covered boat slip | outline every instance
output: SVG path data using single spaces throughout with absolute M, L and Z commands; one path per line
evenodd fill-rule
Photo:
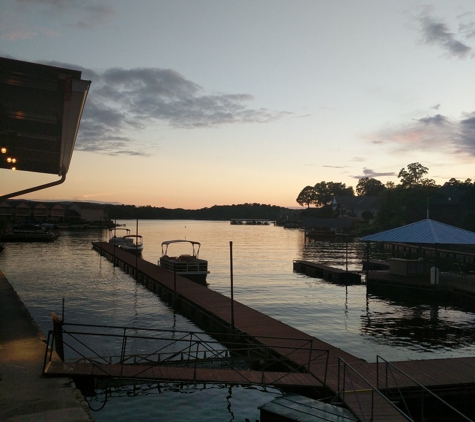
M 475 246 L 475 233 L 432 220 L 426 219 L 409 225 L 363 237 L 361 241 L 368 242 L 368 247 L 366 271 L 367 275 L 366 282 L 369 293 L 389 295 L 402 295 L 444 303 L 448 301 L 456 306 L 466 308 L 475 309 L 475 275 L 467 271 L 451 272 L 441 272 L 440 268 L 450 258 L 456 264 L 460 258 L 466 264 L 474 260 L 471 252 L 461 253 L 461 247 L 470 250 Z M 388 260 L 389 269 L 383 270 L 374 270 L 370 271 L 369 242 L 377 242 L 392 246 L 393 251 L 410 252 L 411 258 L 392 258 Z M 449 245 L 456 248 L 451 254 L 447 252 Z M 414 259 L 414 253 L 418 253 L 418 259 Z

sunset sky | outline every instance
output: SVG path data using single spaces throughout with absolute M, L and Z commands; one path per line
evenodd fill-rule
M 83 79 L 92 81 L 69 172 L 64 184 L 27 195 L 25 199 L 78 200 L 192 209 L 222 205 L 256 203 L 295 207 L 298 194 L 305 186 L 324 181 L 341 182 L 354 187 L 362 176 L 398 183 L 398 171 L 416 161 L 429 168 L 429 177 L 442 184 L 452 178 L 475 179 L 475 1 L 359 0 L 212 0 L 0 0 L 0 56 L 81 70 Z M 0 193 L 7 193 L 58 180 L 56 176 L 17 171 L 0 170 Z

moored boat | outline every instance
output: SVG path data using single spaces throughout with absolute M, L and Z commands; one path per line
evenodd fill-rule
M 140 235 L 130 235 L 130 229 L 122 227 L 115 227 L 109 230 L 109 243 L 122 249 L 128 252 L 138 255 L 142 254 L 143 248 L 143 237 Z
M 58 233 L 46 229 L 40 226 L 36 225 L 25 225 L 14 227 L 9 231 L 0 234 L 0 240 L 4 242 L 51 242 L 55 241 L 58 237 Z
M 199 242 L 187 240 L 171 240 L 162 242 L 162 256 L 157 263 L 160 267 L 176 273 L 192 281 L 206 285 L 206 278 L 209 273 L 208 268 L 208 261 L 199 258 L 199 253 L 201 245 Z M 168 249 L 171 244 L 176 244 L 178 243 L 189 243 L 191 247 L 191 254 L 183 254 L 176 256 L 168 256 Z
M 118 247 L 128 252 L 132 253 L 136 255 L 141 255 L 141 254 L 143 250 L 143 239 L 141 235 L 127 235 L 122 237 L 123 242 Z

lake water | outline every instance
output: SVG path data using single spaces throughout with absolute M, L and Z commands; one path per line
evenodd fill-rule
M 366 294 L 365 284 L 346 287 L 293 272 L 293 259 L 305 259 L 351 270 L 361 270 L 365 246 L 358 242 L 342 243 L 326 241 L 306 243 L 302 231 L 271 226 L 232 225 L 228 222 L 169 220 L 140 220 L 137 232 L 144 237 L 143 259 L 155 263 L 161 255 L 161 241 L 176 239 L 196 240 L 202 243 L 200 257 L 209 260 L 208 287 L 230 297 L 230 242 L 232 242 L 234 294 L 236 300 L 368 361 L 375 361 L 377 355 L 394 360 L 473 356 L 475 351 L 474 314 L 449 307 L 432 307 L 428 304 L 402 302 Z M 8 243 L 0 256 L 0 267 L 21 298 L 44 333 L 52 328 L 51 311 L 61 315 L 63 298 L 65 302 L 65 322 L 118 325 L 187 331 L 200 331 L 195 325 L 180 315 L 129 276 L 92 250 L 92 241 L 109 239 L 107 230 L 89 231 L 63 231 L 55 243 Z M 204 385 L 179 387 L 173 384 L 150 384 L 135 389 L 125 388 L 115 391 L 103 404 L 104 394 L 90 404 L 101 411 L 93 412 L 97 421 L 230 421 L 254 421 L 259 418 L 259 406 L 280 395 L 279 390 L 269 389 Z M 137 221 L 117 221 L 136 233 Z

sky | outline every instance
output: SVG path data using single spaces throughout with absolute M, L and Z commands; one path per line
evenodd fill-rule
M 196 209 L 218 205 L 253 203 L 298 207 L 296 199 L 303 187 L 325 181 L 340 182 L 355 187 L 362 176 L 398 183 L 398 172 L 416 161 L 429 169 L 427 176 L 442 184 L 451 179 L 475 179 L 475 2 L 471 0 L 432 1 L 402 0 L 167 0 L 0 0 L 0 56 L 80 70 L 91 83 L 69 171 L 63 184 L 20 197 L 24 199 L 90 201 L 170 208 Z M 0 169 L 0 195 L 59 180 L 57 176 Z

